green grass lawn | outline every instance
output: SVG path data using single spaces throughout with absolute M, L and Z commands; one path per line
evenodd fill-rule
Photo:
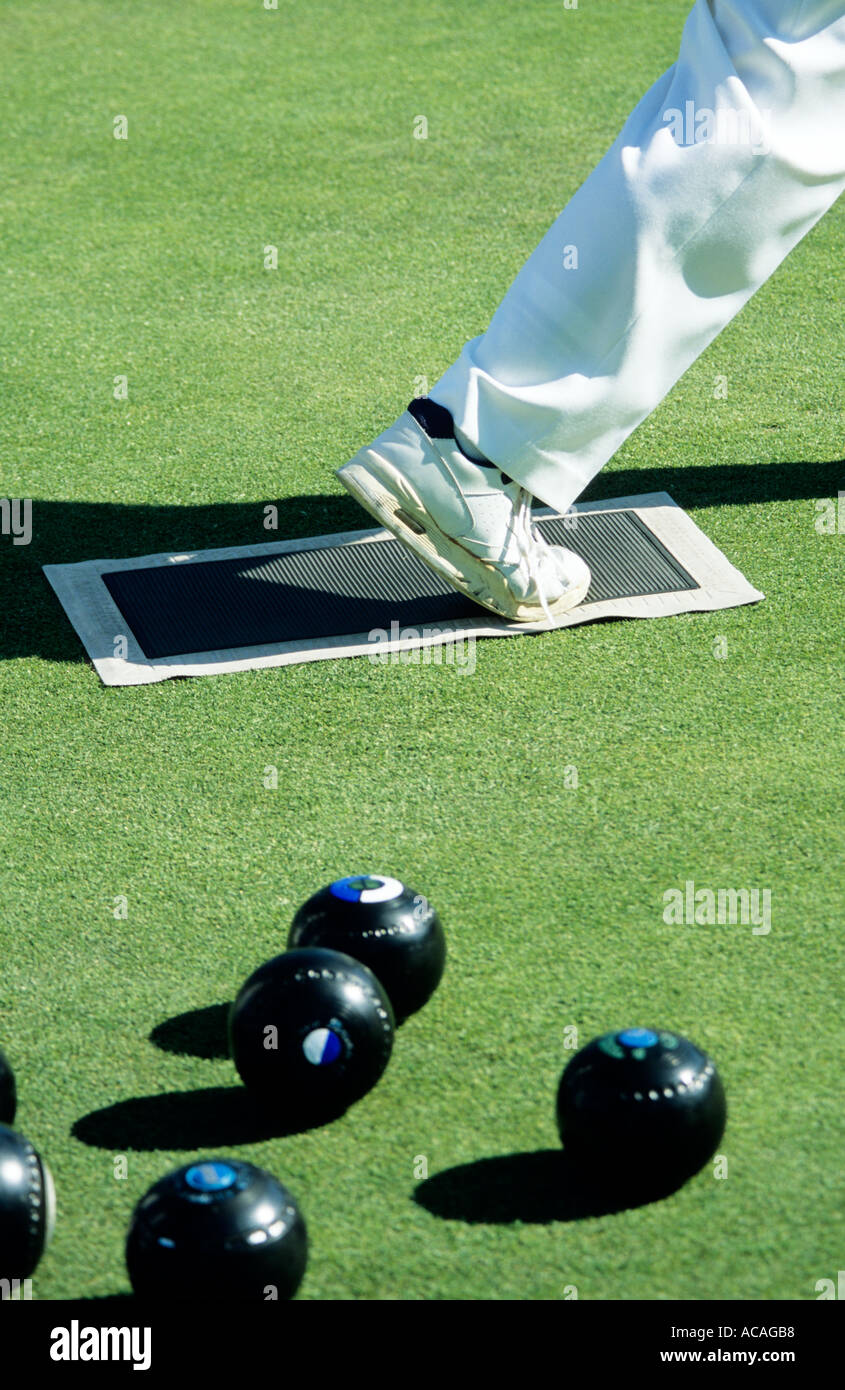
M 842 1265 L 841 1126 L 843 536 L 818 533 L 815 500 L 844 489 L 841 304 L 845 208 L 835 207 L 605 469 L 591 497 L 668 489 L 767 598 L 755 607 L 479 644 L 477 671 L 336 661 L 133 689 L 103 689 L 40 571 L 43 563 L 262 541 L 265 503 L 279 504 L 279 538 L 371 525 L 331 474 L 481 332 L 516 270 L 612 140 L 643 89 L 675 58 L 687 0 L 583 0 L 577 12 L 543 0 L 385 3 L 189 0 L 4 4 L 1 495 L 34 499 L 32 544 L 1 538 L 0 1041 L 19 1072 L 19 1122 L 53 1167 L 60 1207 L 55 1242 L 34 1277 L 36 1298 L 103 1296 L 126 1290 L 122 1242 L 133 1203 L 170 1166 L 221 1148 L 271 1168 L 299 1196 L 313 1236 L 305 1299 L 557 1299 L 573 1284 L 582 1299 L 807 1298 Z M 383 1082 L 343 1119 L 320 1130 L 271 1140 L 240 1132 L 230 1117 L 234 1067 L 209 1044 L 179 1054 L 149 1037 L 176 1015 L 225 1003 L 258 962 L 282 949 L 294 907 L 324 881 L 364 866 L 398 874 L 436 902 L 449 935 L 450 963 L 440 991 L 401 1031 Z M 726 1180 L 705 1171 L 669 1200 L 590 1220 L 513 1220 L 514 1193 L 481 1221 L 473 1217 L 472 1175 L 455 1174 L 456 1209 L 443 1216 L 424 1204 L 418 1177 L 509 1154 L 513 1182 L 556 1142 L 554 1096 L 569 1027 L 588 1037 L 628 1022 L 674 1026 L 714 1055 L 730 1096 Z M 772 928 L 664 925 L 663 893 L 685 882 L 772 890 Z M 128 140 L 112 137 L 115 116 L 128 117 Z M 412 138 L 417 116 L 427 116 L 428 140 Z M 264 269 L 265 246 L 278 248 L 278 269 Z

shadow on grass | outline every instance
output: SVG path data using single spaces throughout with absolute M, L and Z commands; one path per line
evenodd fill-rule
M 845 459 L 818 462 L 803 461 L 726 465 L 693 465 L 685 467 L 626 468 L 608 469 L 598 474 L 579 500 L 596 500 L 665 490 L 684 509 L 806 499 L 836 497 L 839 489 L 845 486 Z
M 129 1292 L 114 1294 L 85 1296 L 75 1301 L 89 1305 L 96 1302 L 104 1311 L 111 1307 L 118 1308 L 127 1304 L 134 1304 L 136 1301 L 133 1294 Z
M 261 1107 L 242 1086 L 206 1088 L 190 1092 L 174 1092 L 120 1101 L 79 1118 L 71 1128 L 74 1137 L 89 1146 L 117 1151 L 132 1150 L 139 1151 L 216 1149 L 299 1133 L 328 1123 L 343 1113 L 323 1114 L 319 1118 L 273 1114 Z
M 40 568 L 46 564 L 261 543 L 371 527 L 373 521 L 350 497 L 343 496 L 301 495 L 278 502 L 278 529 L 264 529 L 264 501 L 198 506 L 147 506 L 32 499 L 32 543 L 16 546 L 10 536 L 0 534 L 0 659 L 36 655 L 58 662 L 86 662 L 83 649 Z M 845 460 L 814 463 L 795 461 L 763 464 L 612 469 L 599 474 L 583 497 L 588 500 L 666 490 L 685 508 L 836 496 L 845 483 Z
M 187 1011 L 168 1019 L 157 1025 L 149 1035 L 149 1040 L 163 1051 L 179 1055 L 196 1057 L 208 1060 L 227 1059 L 229 1055 L 227 1025 L 230 1003 L 223 1003 Z
M 560 1148 L 486 1158 L 445 1170 L 420 1183 L 413 1194 L 415 1202 L 441 1219 L 486 1224 L 541 1224 L 593 1218 L 636 1207 L 668 1197 L 677 1187 L 638 1193 L 610 1192 L 579 1171 Z

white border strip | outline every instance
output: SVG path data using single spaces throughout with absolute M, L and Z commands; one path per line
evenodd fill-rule
M 498 637 L 570 626 L 606 618 L 646 618 L 730 608 L 758 601 L 763 598 L 665 491 L 577 505 L 572 510 L 577 528 L 577 513 L 632 509 L 700 585 L 699 589 L 583 604 L 556 622 L 529 625 L 505 622 L 492 615 L 445 622 L 427 633 L 375 642 L 366 633 L 200 653 L 188 653 L 154 661 L 147 660 L 102 580 L 101 573 L 214 560 L 261 557 L 329 546 L 377 543 L 391 537 L 387 531 L 378 529 L 186 553 L 164 553 L 119 560 L 95 560 L 42 567 L 104 684 L 108 686 L 142 685 L 176 677 L 227 673 L 310 661 L 411 649 L 461 640 L 468 632 L 477 637 Z M 126 656 L 114 655 L 119 639 L 124 638 Z M 547 507 L 536 514 L 540 516 L 559 515 Z

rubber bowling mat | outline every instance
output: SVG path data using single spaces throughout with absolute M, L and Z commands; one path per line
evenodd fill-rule
M 503 621 L 450 588 L 386 531 L 378 529 L 239 547 L 44 566 L 45 573 L 105 685 L 131 685 L 324 659 L 366 656 L 376 663 L 390 658 L 390 653 L 462 645 L 476 638 L 514 636 L 612 618 L 649 618 L 734 607 L 763 598 L 668 494 L 662 492 L 577 505 L 564 515 L 542 508 L 534 514 L 544 539 L 579 552 L 591 567 L 592 585 L 583 603 L 557 621 L 529 625 Z

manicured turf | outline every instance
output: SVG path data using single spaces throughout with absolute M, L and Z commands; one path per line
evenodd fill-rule
M 113 691 L 102 688 L 39 569 L 46 562 L 260 541 L 266 502 L 278 503 L 280 538 L 369 525 L 330 471 L 382 428 L 481 331 L 514 273 L 613 138 L 643 88 L 674 59 L 687 2 L 539 3 L 373 4 L 192 0 L 14 2 L 4 15 L 3 495 L 34 498 L 32 544 L 0 539 L 2 951 L 0 1041 L 19 1071 L 19 1122 L 54 1168 L 60 1212 L 54 1245 L 35 1275 L 35 1297 L 102 1296 L 126 1290 L 121 1242 L 131 1207 L 151 1181 L 198 1152 L 227 1150 L 272 1168 L 301 1199 L 313 1239 L 303 1298 L 444 1299 L 619 1298 L 815 1298 L 815 1283 L 841 1267 L 841 843 L 842 535 L 819 534 L 814 500 L 844 489 L 841 306 L 845 208 L 835 208 L 612 461 L 591 496 L 669 490 L 767 598 L 752 608 L 480 644 L 476 671 L 344 661 Z M 293 908 L 324 881 L 363 866 L 399 874 L 434 900 L 448 929 L 451 962 L 440 992 L 404 1029 L 382 1084 L 339 1123 L 277 1140 L 245 1135 L 232 1105 L 233 1067 L 219 1052 L 220 1009 L 252 967 L 282 947 Z M 675 1026 L 714 1054 L 729 1090 L 728 1178 L 703 1173 L 670 1200 L 595 1220 L 549 1220 L 519 1197 L 536 1152 L 556 1147 L 552 1103 L 569 1027 L 589 1036 L 629 1022 Z M 664 925 L 663 893 L 685 883 L 772 890 L 772 927 Z M 443 1203 L 418 1178 L 507 1155 L 499 1187 L 484 1168 L 455 1173 Z M 189 1011 L 212 1009 L 190 1027 L 167 1022 Z M 114 116 L 128 116 L 128 141 L 112 138 Z M 118 375 L 128 375 L 128 401 L 112 398 Z M 265 246 L 278 247 L 278 270 L 264 269 Z M 417 116 L 428 117 L 428 140 L 412 138 Z

